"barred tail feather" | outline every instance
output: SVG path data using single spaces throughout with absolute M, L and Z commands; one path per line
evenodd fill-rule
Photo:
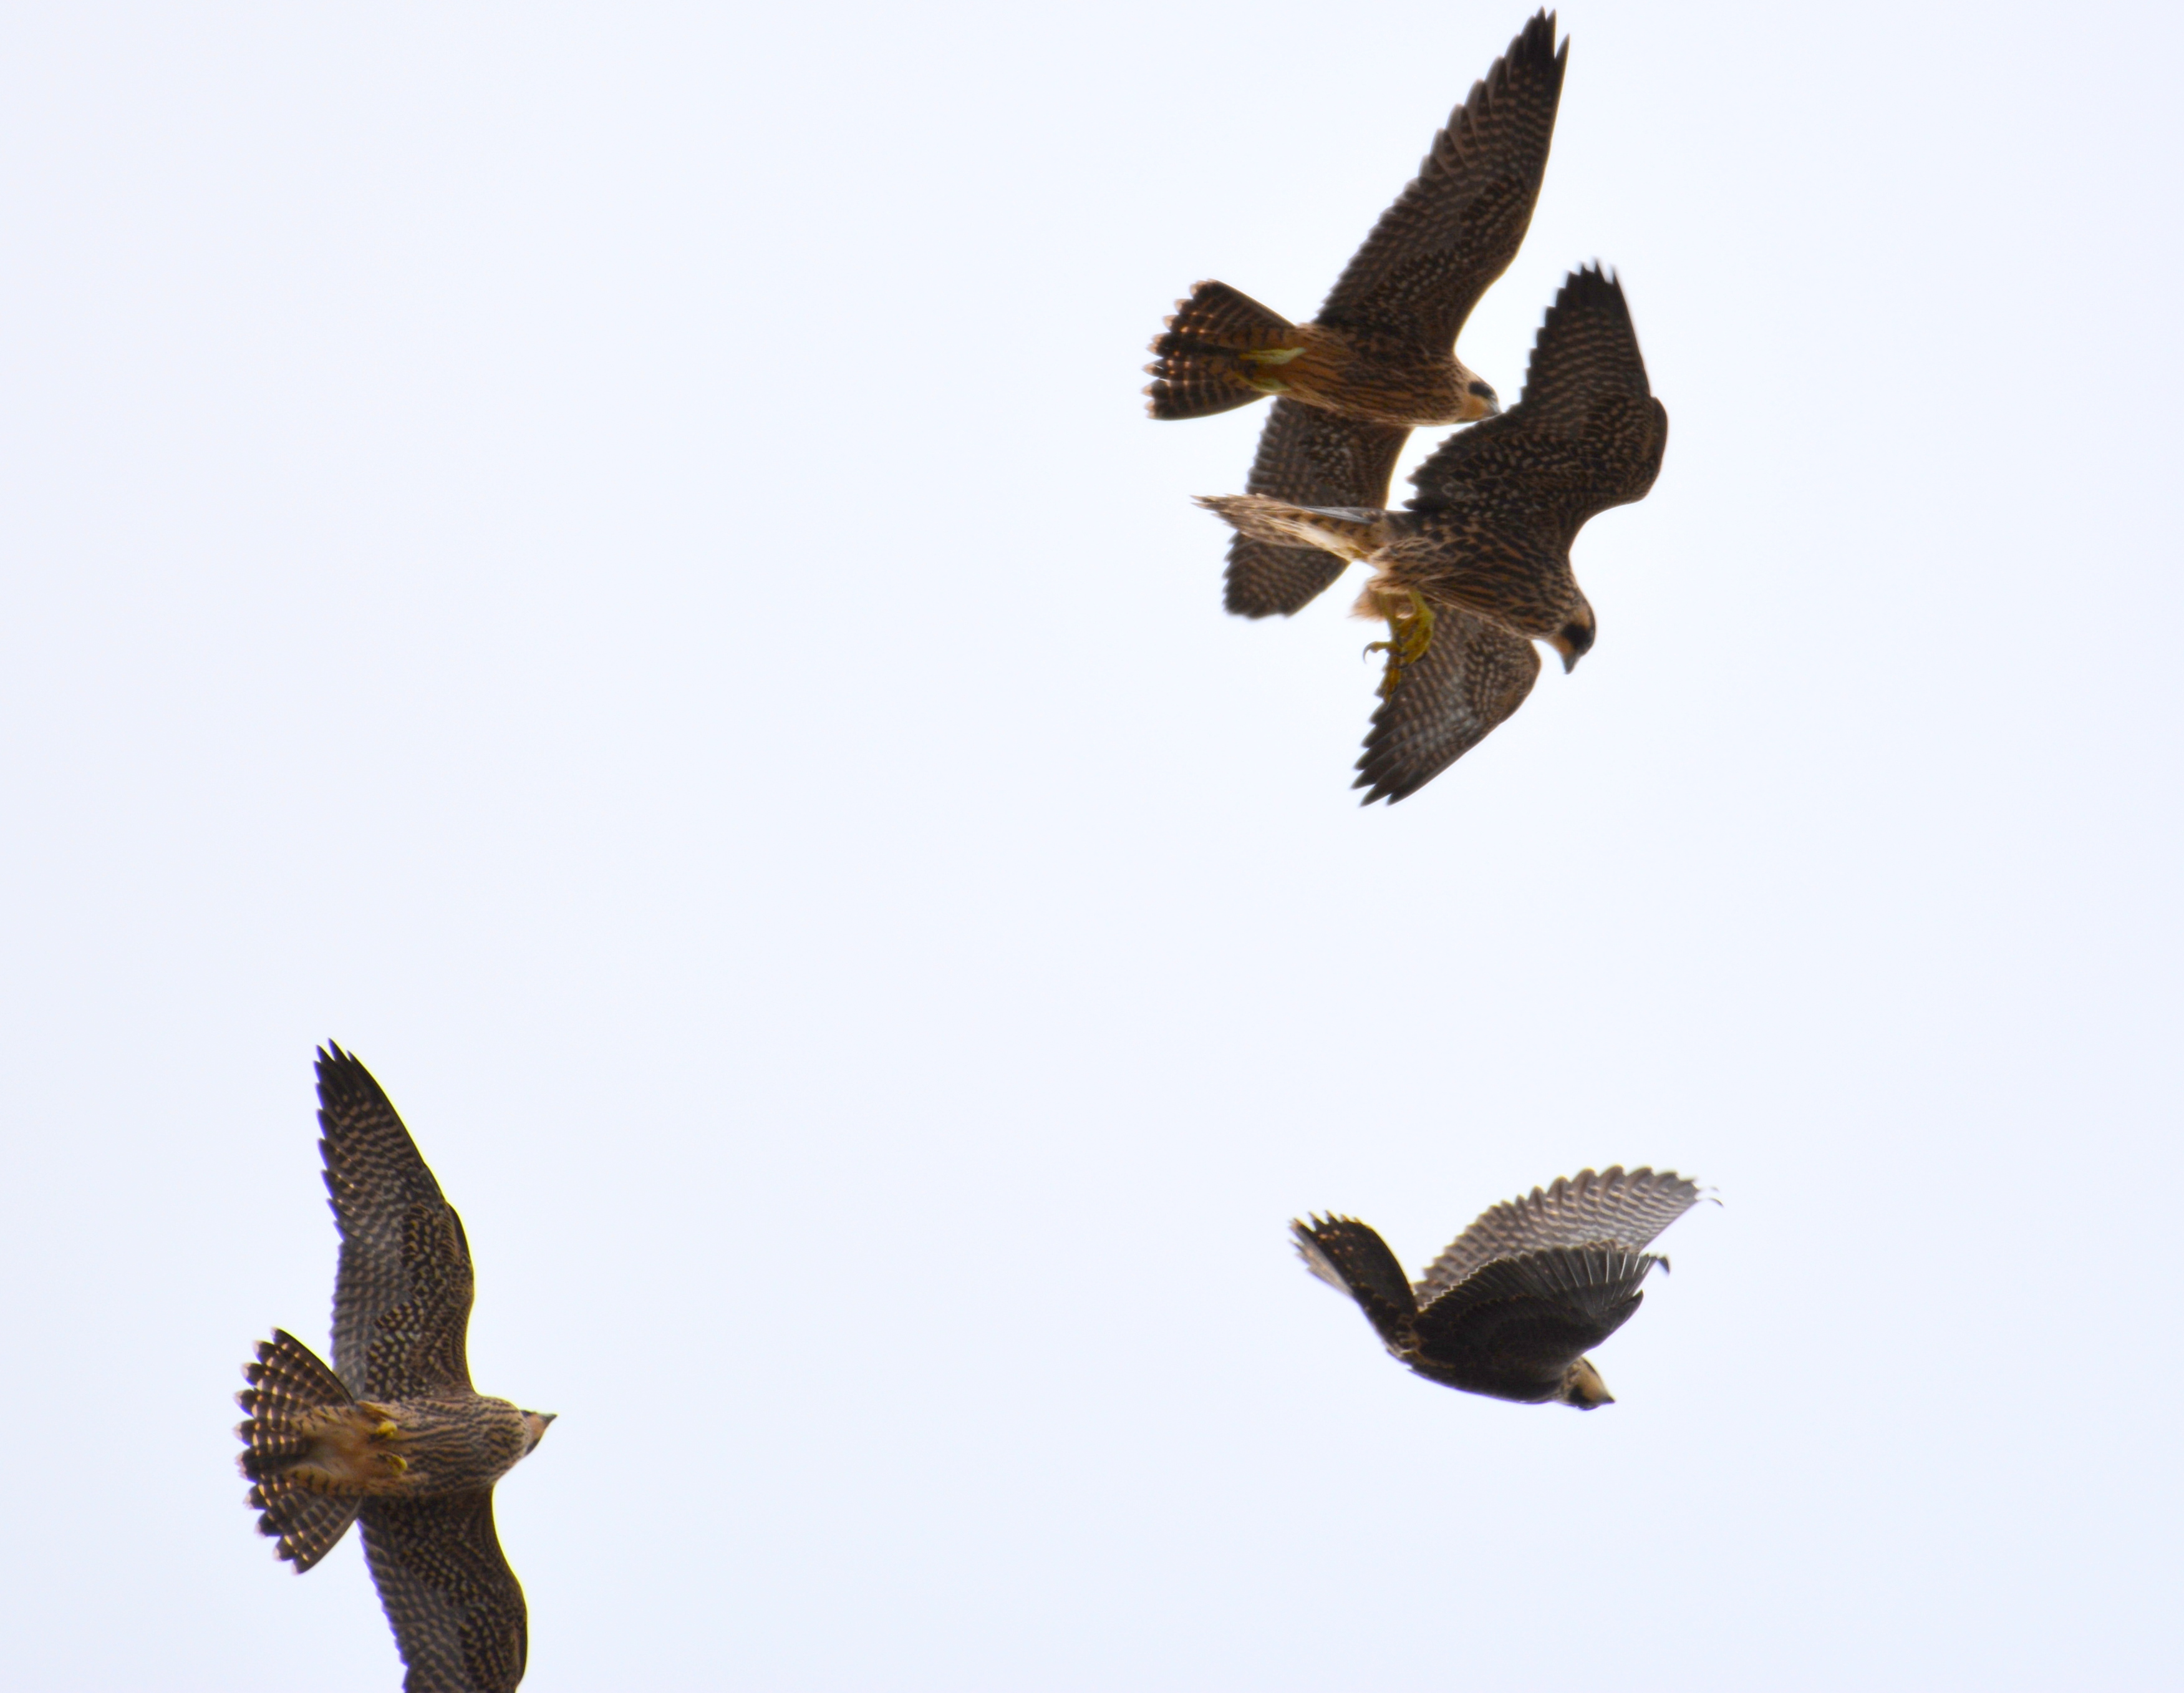
M 1151 344 L 1156 360 L 1146 368 L 1156 379 L 1146 389 L 1151 416 L 1165 420 L 1203 416 L 1240 407 L 1275 391 L 1254 379 L 1254 371 L 1264 361 L 1243 355 L 1283 352 L 1298 347 L 1295 324 L 1224 283 L 1209 281 L 1200 283 L 1167 321 L 1166 331 Z
M 259 1532 L 277 1539 L 276 1556 L 291 1562 L 298 1574 L 313 1567 L 342 1540 L 365 1500 L 360 1496 L 316 1494 L 276 1482 L 254 1487 L 248 1496 L 249 1504 L 260 1511 Z
M 339 1541 L 357 1513 L 361 1500 L 312 1492 L 287 1478 L 288 1466 L 310 1454 L 313 1444 L 302 1420 L 326 1407 L 351 1405 L 354 1398 L 331 1369 L 295 1337 L 276 1329 L 271 1340 L 257 1344 L 254 1361 L 244 1367 L 248 1385 L 237 1398 L 248 1416 L 236 1430 L 246 1447 L 238 1461 L 243 1474 L 254 1481 L 248 1502 L 260 1513 L 259 1532 L 278 1539 L 277 1556 L 293 1563 L 299 1573 L 315 1565 Z
M 1197 504 L 1217 513 L 1247 539 L 1279 546 L 1317 548 L 1349 562 L 1378 550 L 1386 541 L 1386 512 L 1374 508 L 1301 506 L 1258 494 L 1197 497 Z

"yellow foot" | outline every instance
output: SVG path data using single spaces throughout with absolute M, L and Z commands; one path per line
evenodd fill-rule
M 1270 368 L 1286 365 L 1299 356 L 1304 348 L 1274 348 L 1245 351 L 1237 355 L 1245 367 L 1244 377 L 1250 386 L 1262 393 L 1277 395 L 1291 392 L 1292 384 L 1279 377 L 1271 374 Z
M 405 1459 L 394 1453 L 382 1454 L 382 1462 L 390 1473 L 399 1476 L 405 1473 L 409 1467 Z
M 1379 694 L 1383 700 L 1394 692 L 1406 668 L 1418 662 L 1429 649 L 1434 632 L 1434 613 L 1425 599 L 1415 591 L 1405 589 L 1412 608 L 1408 617 L 1389 617 L 1390 640 L 1369 644 L 1366 651 L 1386 651 L 1390 657 Z

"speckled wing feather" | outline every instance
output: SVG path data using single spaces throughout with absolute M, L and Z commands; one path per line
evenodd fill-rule
M 1544 1392 L 1551 1392 L 1571 1362 L 1613 1333 L 1635 1313 L 1642 1298 L 1638 1288 L 1658 1259 L 1613 1246 L 1555 1247 L 1496 1260 L 1422 1309 L 1414 1324 L 1421 1349 L 1436 1361 L 1461 1367 L 1476 1362 L 1482 1373 L 1533 1377 Z
M 1620 283 L 1594 265 L 1568 273 L 1535 338 L 1522 400 L 1507 413 L 1450 437 L 1411 477 L 1420 493 L 1408 503 L 1413 511 L 1432 511 L 1490 491 L 1522 495 L 1519 506 L 1551 517 L 1566 541 L 1598 511 L 1642 498 L 1658 476 L 1665 447 L 1668 415 L 1653 397 Z
M 317 1070 L 324 1176 L 342 1241 L 332 1315 L 334 1369 L 353 1394 L 361 1398 L 389 1391 L 369 1376 L 369 1359 L 380 1318 L 411 1300 L 414 1290 L 404 1247 L 413 1211 L 421 1206 L 454 1215 L 398 1115 L 374 1078 L 354 1058 L 331 1043 L 318 1053 Z
M 1422 1304 L 1457 1288 L 1493 1261 L 1548 1249 L 1607 1243 L 1635 1253 L 1700 1201 L 1697 1185 L 1670 1171 L 1657 1172 L 1644 1167 L 1626 1173 L 1618 1165 L 1598 1174 L 1590 1169 L 1519 1199 L 1490 1206 L 1427 1267 L 1415 1289 Z
M 1405 667 L 1374 713 L 1354 786 L 1368 789 L 1363 803 L 1398 801 L 1415 791 L 1478 743 L 1522 705 L 1537 679 L 1541 662 L 1535 645 L 1499 625 L 1451 605 L 1435 603 L 1433 640 L 1423 657 Z
M 1554 14 L 1542 12 L 1533 18 L 1434 140 L 1418 176 L 1385 213 L 1337 282 L 1318 316 L 1323 323 L 1391 327 L 1417 334 L 1437 346 L 1450 346 L 1483 293 L 1513 262 L 1529 226 L 1546 165 L 1567 59 L 1568 42 L 1556 49 Z
M 527 1612 L 520 1584 L 501 1551 L 494 1526 L 490 1493 L 485 1492 L 421 1500 L 371 1500 L 362 1507 L 361 1524 L 369 1564 L 405 1666 L 404 1693 L 511 1693 L 523 1676 L 527 1651 Z
M 1381 507 L 1385 505 L 1393 470 L 1409 433 L 1406 428 L 1361 422 L 1281 398 L 1272 407 L 1246 485 L 1247 492 L 1310 506 Z M 1231 539 L 1226 576 L 1226 609 L 1250 617 L 1295 614 L 1341 575 L 1346 561 L 1316 548 L 1279 545 L 1238 535 Z
M 1417 1310 L 1411 1288 L 1396 1257 L 1376 1231 L 1355 1219 L 1334 1216 L 1292 1222 L 1290 1231 L 1300 1255 L 1316 1277 L 1353 1298 L 1384 1340 L 1390 1340 Z
M 471 1386 L 466 1360 L 466 1328 L 474 1294 L 474 1276 L 466 1240 L 459 1216 L 443 1203 L 421 1201 L 412 1206 L 404 1225 L 401 1256 L 410 1297 L 377 1317 L 367 1351 L 366 1377 L 375 1398 L 385 1399 L 469 1391 Z

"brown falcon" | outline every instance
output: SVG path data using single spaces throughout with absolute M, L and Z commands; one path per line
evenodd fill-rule
M 1361 557 L 1377 572 L 1358 601 L 1357 614 L 1390 622 L 1387 670 L 1355 786 L 1368 788 L 1365 802 L 1400 800 L 1428 782 L 1513 712 L 1528 695 L 1540 668 L 1533 640 L 1547 640 L 1570 670 L 1595 642 L 1596 620 L 1571 570 L 1570 548 L 1585 523 L 1602 511 L 1643 498 L 1658 476 L 1669 426 L 1665 408 L 1653 397 L 1619 282 L 1591 266 L 1568 276 L 1535 340 L 1522 400 L 1509 411 L 1446 441 L 1411 478 L 1419 491 L 1405 510 L 1309 507 L 1255 495 L 1201 499 L 1248 538 L 1307 543 L 1325 550 L 1333 572 Z
M 521 1680 L 526 1656 L 526 1612 L 521 1588 L 499 1548 L 491 1510 L 493 1483 L 536 1447 L 553 1418 L 473 1391 L 466 1362 L 466 1327 L 473 1294 L 472 1266 L 463 1228 L 383 1091 L 359 1062 L 332 1044 L 316 1058 L 324 1175 L 342 1241 L 333 1311 L 333 1369 L 285 1331 L 259 1344 L 239 1401 L 249 1416 L 237 1431 L 247 1447 L 240 1460 L 262 1529 L 299 1573 L 318 1563 L 359 1517 L 367 1560 L 406 1667 L 405 1693 L 505 1693 Z
M 1276 395 L 1247 484 L 1250 492 L 1306 506 L 1379 506 L 1411 427 L 1473 422 L 1499 410 L 1493 388 L 1454 358 L 1453 344 L 1472 309 L 1515 257 L 1529 225 L 1546 165 L 1568 48 L 1556 47 L 1554 14 L 1536 14 L 1435 137 L 1418 175 L 1383 215 L 1312 321 L 1296 325 L 1217 281 L 1199 283 L 1154 343 L 1149 408 L 1156 418 L 1202 416 Z M 1230 542 L 1225 604 L 1230 612 L 1253 617 L 1296 612 L 1340 574 L 1340 565 L 1312 550 L 1240 534 Z
M 1614 1167 L 1598 1174 L 1590 1170 L 1483 1212 L 1412 1284 L 1379 1234 L 1361 1221 L 1334 1216 L 1291 1223 L 1297 1250 L 1313 1273 L 1354 1299 L 1393 1355 L 1426 1378 L 1468 1392 L 1525 1403 L 1559 1402 L 1589 1411 L 1613 1400 L 1586 1354 L 1628 1321 L 1642 1299 L 1639 1287 L 1653 1266 L 1668 1260 L 1641 1249 L 1702 1198 L 1695 1184 L 1672 1173 Z

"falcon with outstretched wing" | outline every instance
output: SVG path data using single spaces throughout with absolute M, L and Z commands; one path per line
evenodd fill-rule
M 1303 506 L 1380 506 L 1410 427 L 1489 418 L 1500 409 L 1493 388 L 1454 357 L 1454 343 L 1477 301 L 1514 259 L 1528 227 L 1546 166 L 1568 48 L 1557 46 L 1553 14 L 1534 17 L 1435 138 L 1417 176 L 1384 215 L 1311 322 L 1295 324 L 1220 282 L 1199 283 L 1154 343 L 1149 410 L 1160 419 L 1206 416 L 1276 395 L 1247 484 L 1250 492 Z M 1308 549 L 1242 536 L 1231 540 L 1225 602 L 1231 612 L 1254 617 L 1297 612 L 1340 574 L 1341 566 Z
M 1568 671 L 1594 644 L 1597 620 L 1574 576 L 1569 551 L 1584 524 L 1603 510 L 1644 498 L 1658 477 L 1665 449 L 1668 413 L 1653 396 L 1619 282 L 1591 265 L 1568 276 L 1535 340 L 1522 400 L 1508 411 L 1446 441 L 1411 478 L 1419 492 L 1401 511 L 1347 506 L 1311 506 L 1256 495 L 1202 498 L 1246 539 L 1320 548 L 1334 573 L 1361 558 L 1376 572 L 1358 601 L 1357 614 L 1389 622 L 1388 665 L 1355 785 L 1368 790 L 1364 802 L 1401 800 L 1435 776 L 1517 709 L 1539 673 L 1535 639 L 1553 645 Z
M 536 1447 L 553 1417 L 475 1393 L 466 1366 L 466 1332 L 475 1284 L 465 1233 L 385 1093 L 356 1059 L 330 1044 L 316 1059 L 325 1178 L 342 1241 L 333 1315 L 333 1368 L 283 1330 L 259 1344 L 239 1400 L 249 1418 L 237 1428 L 260 1528 L 300 1573 L 318 1563 L 360 1518 L 366 1557 L 406 1668 L 404 1693 L 510 1693 L 524 1675 L 527 1630 L 524 1595 L 498 1544 L 490 1498 L 495 1481 Z
M 1357 1302 L 1391 1354 L 1426 1378 L 1471 1393 L 1526 1403 L 1558 1402 L 1588 1410 L 1613 1401 L 1587 1354 L 1632 1316 L 1643 1298 L 1639 1287 L 1660 1257 L 1642 1249 L 1702 1197 L 1695 1184 L 1673 1173 L 1613 1167 L 1600 1174 L 1591 1171 L 1485 1211 L 1412 1284 L 1379 1234 L 1361 1221 L 1333 1215 L 1291 1223 L 1293 1238 L 1307 1268 Z

